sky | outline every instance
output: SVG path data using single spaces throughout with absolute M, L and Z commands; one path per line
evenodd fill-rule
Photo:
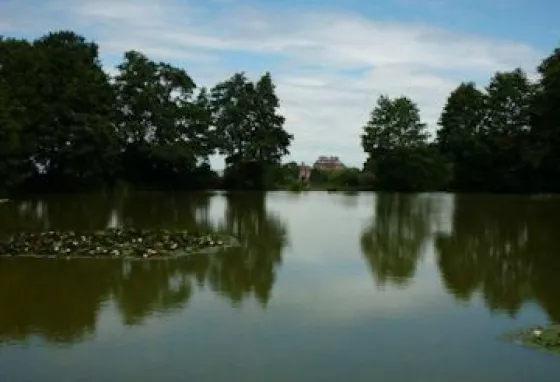
M 365 158 L 360 145 L 360 134 L 378 97 L 383 93 L 392 97 L 407 95 L 418 104 L 423 120 L 433 135 L 438 118 L 449 92 L 462 81 L 473 81 L 483 88 L 495 72 L 521 67 L 533 78 L 537 64 L 560 45 L 560 27 L 556 21 L 560 11 L 560 1 L 552 0 L 180 0 L 0 0 L 0 35 L 33 39 L 53 30 L 70 29 L 99 44 L 101 57 L 105 70 L 112 74 L 126 50 L 137 49 L 156 61 L 164 61 L 185 69 L 198 85 L 210 87 L 242 70 L 254 81 L 267 71 L 271 71 L 281 103 L 280 113 L 286 117 L 285 129 L 295 136 L 286 160 L 311 163 L 320 155 L 337 155 L 348 165 L 361 166 Z M 213 158 L 213 167 L 224 167 L 221 158 Z

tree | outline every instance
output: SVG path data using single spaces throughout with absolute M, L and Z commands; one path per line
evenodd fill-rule
M 461 160 L 467 153 L 469 146 L 473 144 L 479 134 L 483 129 L 485 114 L 485 95 L 480 91 L 473 82 L 461 83 L 449 96 L 443 110 L 438 123 L 440 127 L 437 133 L 437 142 L 442 152 L 453 156 L 455 160 Z
M 153 62 L 139 52 L 131 51 L 125 53 L 125 61 L 118 66 L 119 72 L 114 81 L 118 101 L 117 110 L 117 129 L 125 147 L 124 160 L 124 176 L 130 180 L 144 182 L 154 182 L 176 186 L 184 186 L 192 174 L 200 163 L 207 163 L 209 155 L 214 151 L 209 131 L 212 121 L 207 92 L 203 87 L 195 98 L 196 85 L 186 71 L 166 64 Z
M 421 122 L 419 110 L 415 103 L 407 97 L 401 97 L 392 99 L 384 95 L 379 97 L 376 105 L 371 114 L 370 119 L 364 128 L 364 133 L 361 137 L 363 150 L 372 157 L 382 152 L 389 151 L 398 148 L 410 148 L 417 147 L 424 144 L 427 137 L 426 129 L 426 125 Z
M 279 101 L 275 93 L 275 89 L 269 72 L 262 76 L 256 84 L 249 81 L 244 73 L 238 73 L 227 80 L 216 85 L 211 92 L 212 105 L 216 130 L 216 136 L 220 154 L 225 155 L 227 168 L 225 173 L 226 187 L 265 188 L 269 182 L 269 169 L 280 162 L 281 158 L 288 153 L 293 136 L 283 129 L 284 117 L 278 114 Z
M 9 190 L 20 182 L 22 175 L 21 168 L 25 161 L 22 156 L 20 139 L 22 126 L 16 115 L 17 109 L 10 97 L 5 86 L 0 81 L 0 193 L 5 192 Z
M 410 99 L 403 97 L 392 99 L 382 95 L 378 100 L 369 121 L 364 128 L 364 133 L 362 137 L 362 146 L 369 157 L 363 169 L 372 173 L 374 177 L 374 187 L 379 189 L 405 191 L 418 191 L 427 189 L 442 188 L 447 181 L 447 175 L 448 169 L 443 160 L 427 143 L 426 125 L 421 121 L 418 108 Z
M 114 98 L 107 76 L 102 69 L 98 57 L 98 49 L 97 45 L 70 31 L 63 31 L 48 34 L 33 43 L 34 57 L 38 63 L 35 75 L 27 79 L 36 93 L 26 105 L 37 116 L 28 128 L 35 139 L 37 144 L 33 156 L 33 160 L 46 176 L 49 182 L 65 189 L 83 185 L 101 182 L 112 176 L 117 150 L 111 118 Z
M 490 157 L 487 161 L 487 189 L 499 191 L 518 191 L 531 185 L 530 178 L 531 169 L 527 168 L 524 158 L 526 149 L 525 144 L 527 140 L 530 127 L 530 113 L 534 87 L 520 68 L 510 72 L 499 72 L 494 75 L 487 87 L 485 128 L 486 136 L 481 138 L 488 147 L 487 151 Z
M 478 178 L 485 167 L 485 161 L 481 160 L 486 153 L 484 148 L 479 139 L 484 130 L 485 110 L 486 101 L 484 93 L 477 89 L 473 82 L 460 84 L 449 96 L 443 110 L 438 123 L 440 128 L 437 132 L 437 137 L 436 141 L 439 149 L 446 157 L 454 163 L 454 167 L 452 187 L 456 189 L 463 189 L 471 187 L 476 187 L 484 182 Z
M 36 115 L 32 106 L 36 104 L 37 95 L 29 79 L 35 77 L 37 62 L 34 57 L 33 48 L 29 42 L 23 40 L 9 39 L 3 39 L 0 35 L 0 192 L 10 192 L 32 176 L 34 167 L 31 161 L 31 156 L 34 151 L 35 143 L 35 137 L 29 134 L 33 119 Z
M 532 112 L 530 137 L 531 141 L 531 155 L 536 175 L 533 181 L 540 191 L 560 191 L 560 66 L 560 48 L 558 48 L 538 66 L 540 80 L 537 85 L 537 91 L 533 105 Z

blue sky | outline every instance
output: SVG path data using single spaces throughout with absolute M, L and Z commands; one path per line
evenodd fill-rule
M 153 0 L 0 0 L 0 35 L 35 38 L 51 30 L 72 29 L 99 43 L 103 64 L 110 73 L 127 49 L 138 49 L 154 59 L 168 62 L 186 69 L 200 86 L 210 86 L 243 69 L 252 79 L 269 70 L 275 80 L 288 130 L 295 136 L 289 160 L 312 162 L 319 154 L 338 155 L 348 164 L 361 165 L 364 159 L 358 136 L 378 96 L 383 93 L 393 96 L 408 95 L 418 103 L 424 120 L 433 132 L 442 106 L 449 92 L 462 80 L 474 80 L 482 87 L 495 71 L 522 67 L 532 76 L 539 61 L 560 45 L 560 25 L 556 22 L 560 11 L 560 2 L 553 0 L 303 0 Z M 213 162 L 216 167 L 223 167 L 218 157 Z

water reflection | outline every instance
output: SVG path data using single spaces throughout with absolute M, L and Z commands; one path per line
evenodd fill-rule
M 469 196 L 464 195 L 456 197 L 452 234 L 439 234 L 436 240 L 436 246 L 439 269 L 446 287 L 453 295 L 462 300 L 470 300 L 478 291 L 482 294 L 489 309 L 502 311 L 514 316 L 518 313 L 523 303 L 532 300 L 537 300 L 548 313 L 551 320 L 560 322 L 560 301 L 557 296 L 560 291 L 560 236 L 557 231 L 560 208 L 559 200 L 555 198 L 537 198 L 494 196 Z
M 87 195 L 74 195 L 39 198 L 16 202 L 5 203 L 0 205 L 0 234 L 4 234 L 16 232 L 23 230 L 32 230 L 37 231 L 55 229 L 67 230 L 79 228 L 87 230 L 105 228 L 110 220 L 111 212 L 118 203 L 116 196 L 109 193 L 100 193 Z
M 102 303 L 109 295 L 114 285 L 115 267 L 109 261 L 81 262 L 57 261 L 42 261 L 35 259 L 25 259 L 9 260 L 3 259 L 0 263 L 0 342 L 11 340 L 23 340 L 32 335 L 37 334 L 49 341 L 70 343 L 84 340 L 94 333 L 98 313 Z
M 0 205 L 0 234 L 16 232 L 23 230 L 74 230 L 78 229 L 85 230 L 103 229 L 108 227 L 131 226 L 142 228 L 165 228 L 209 230 L 211 225 L 208 210 L 212 194 L 208 193 L 187 193 L 131 192 L 124 189 L 117 192 L 110 192 L 81 195 L 59 195 L 16 202 L 7 203 Z
M 67 200 L 56 197 L 28 202 L 10 203 L 0 209 L 0 232 L 7 233 L 19 230 L 58 229 L 96 229 L 111 226 L 131 225 L 141 227 L 159 227 L 226 232 L 237 236 L 242 244 L 242 248 L 231 248 L 211 256 L 200 255 L 182 259 L 166 261 L 63 260 L 49 261 L 38 259 L 0 259 L 0 342 L 12 340 L 25 340 L 35 333 L 48 341 L 60 343 L 79 342 L 95 334 L 97 317 L 106 302 L 113 301 L 125 325 L 138 325 L 150 316 L 184 309 L 199 287 L 209 288 L 238 306 L 245 299 L 255 298 L 264 308 L 270 298 L 277 271 L 282 261 L 282 253 L 288 243 L 287 232 L 283 221 L 268 211 L 264 194 L 233 194 L 223 197 L 204 194 L 181 194 L 135 193 L 137 194 L 97 195 Z M 224 204 L 212 213 L 211 203 L 220 201 Z
M 276 269 L 281 263 L 283 251 L 288 243 L 287 230 L 284 224 L 279 217 L 268 212 L 266 206 L 266 196 L 262 193 L 238 194 L 234 193 L 227 196 L 227 204 L 224 221 L 220 226 L 220 230 L 230 233 L 241 239 L 243 250 L 233 249 L 223 256 L 221 262 L 216 262 L 210 267 L 209 278 L 216 290 L 227 295 L 234 302 L 238 303 L 245 297 L 253 294 L 264 307 L 269 300 L 276 273 Z
M 182 261 L 155 261 L 149 262 L 134 261 L 121 263 L 121 270 L 114 281 L 112 297 L 116 303 L 124 324 L 133 325 L 142 323 L 144 319 L 155 313 L 167 313 L 184 308 L 193 294 L 192 283 L 189 276 L 189 269 Z
M 407 285 L 414 276 L 418 262 L 430 233 L 433 202 L 431 198 L 420 195 L 406 194 L 378 194 L 375 206 L 375 214 L 371 222 L 361 234 L 361 249 L 378 285 L 392 284 L 402 286 Z

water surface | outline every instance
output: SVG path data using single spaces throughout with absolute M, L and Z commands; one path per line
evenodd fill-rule
M 217 255 L 159 261 L 0 259 L 0 381 L 287 381 L 514 381 L 559 381 L 560 358 L 506 343 L 497 338 L 502 332 L 527 325 L 560 322 L 560 197 L 547 197 L 428 194 L 414 195 L 359 193 L 256 193 L 212 194 L 123 192 L 82 196 L 52 196 L 0 204 L 0 237 L 22 230 L 87 229 L 122 226 L 172 228 L 232 233 L 240 239 L 243 248 L 226 250 Z

